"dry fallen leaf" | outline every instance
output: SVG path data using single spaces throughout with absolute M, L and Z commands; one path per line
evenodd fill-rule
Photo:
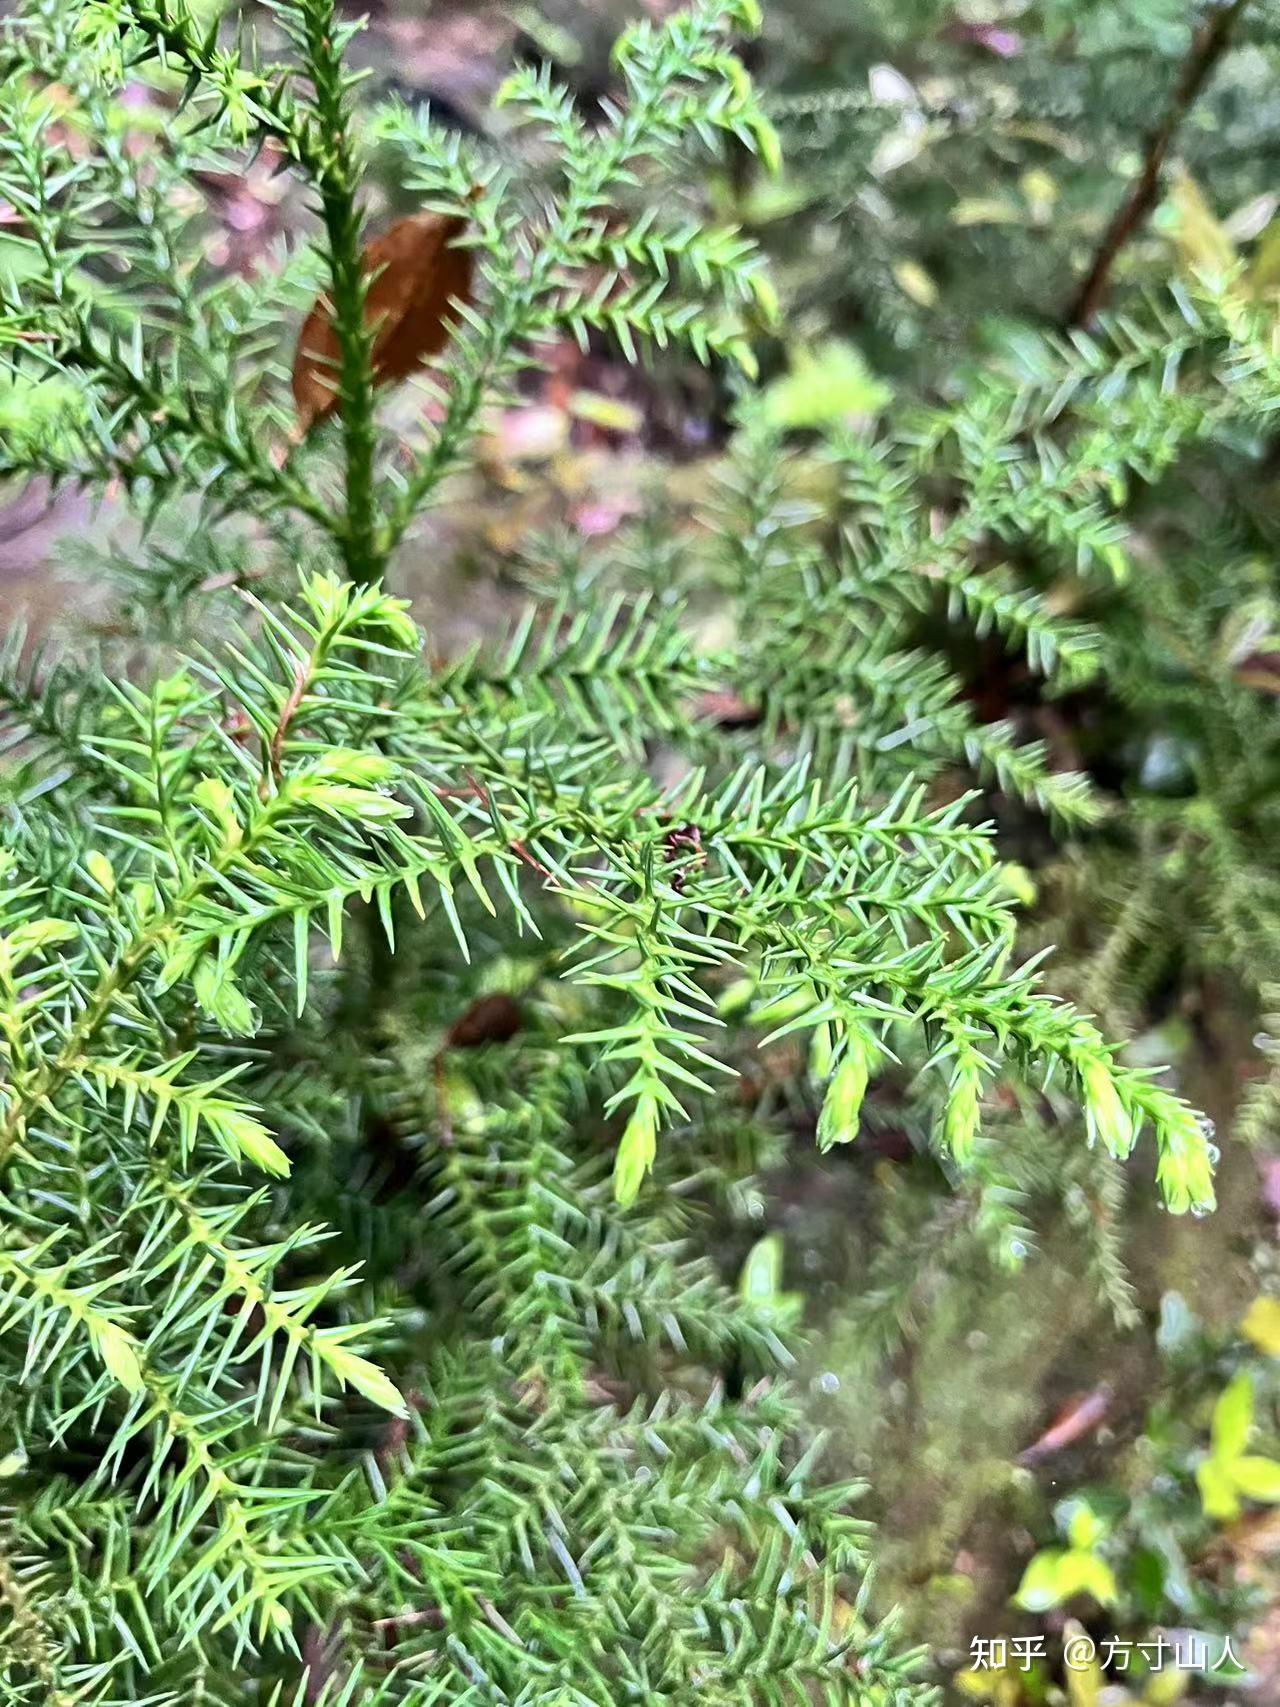
M 373 352 L 375 384 L 398 383 L 444 347 L 450 302 L 470 302 L 473 266 L 471 249 L 454 246 L 467 223 L 464 217 L 422 212 L 402 219 L 364 247 L 363 268 L 373 278 L 366 297 L 366 319 L 376 330 Z M 330 304 L 323 296 L 313 306 L 300 335 L 291 379 L 300 432 L 304 434 L 336 408 L 339 352 Z
M 478 998 L 451 1026 L 447 1035 L 447 1047 L 458 1049 L 474 1048 L 489 1042 L 503 1043 L 509 1041 L 524 1026 L 524 1016 L 518 1003 L 508 993 L 496 992 Z
M 1280 696 L 1280 651 L 1271 646 L 1251 653 L 1237 664 L 1233 673 L 1235 681 L 1241 685 L 1272 697 Z

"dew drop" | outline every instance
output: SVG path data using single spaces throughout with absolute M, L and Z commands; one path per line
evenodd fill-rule
M 836 1393 L 839 1389 L 841 1384 L 838 1375 L 831 1371 L 826 1371 L 818 1377 L 817 1384 L 820 1391 L 828 1395 Z
M 1027 1246 L 1020 1240 L 1012 1240 L 1009 1246 L 1009 1250 L 1012 1257 L 1019 1260 L 1023 1258 L 1027 1255 Z
M 1209 1213 L 1208 1208 L 1203 1205 L 1193 1205 L 1190 1212 L 1193 1218 L 1198 1219 L 1204 1219 Z

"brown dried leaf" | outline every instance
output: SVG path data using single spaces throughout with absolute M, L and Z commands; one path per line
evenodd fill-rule
M 480 997 L 452 1024 L 447 1036 L 447 1046 L 456 1049 L 474 1048 L 490 1042 L 506 1043 L 522 1029 L 524 1018 L 520 1005 L 508 994 L 497 992 Z
M 372 352 L 375 384 L 397 383 L 442 350 L 447 340 L 447 320 L 451 301 L 470 302 L 474 261 L 470 249 L 453 246 L 467 224 L 464 217 L 422 212 L 402 219 L 364 247 L 363 270 L 373 277 L 366 298 L 366 321 L 377 329 Z M 336 409 L 339 351 L 330 304 L 321 296 L 311 310 L 300 335 L 291 379 L 300 432 L 304 434 Z
M 1234 679 L 1241 685 L 1272 697 L 1280 696 L 1280 650 L 1270 647 L 1253 652 L 1239 661 L 1234 671 Z

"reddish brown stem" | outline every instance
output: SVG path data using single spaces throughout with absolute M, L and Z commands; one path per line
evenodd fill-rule
M 280 713 L 270 744 L 268 755 L 270 774 L 278 787 L 282 777 L 284 746 L 293 720 L 305 695 L 310 679 L 308 666 L 301 659 L 295 665 L 293 685 Z M 264 776 L 260 791 L 265 799 L 267 782 Z
M 475 798 L 485 807 L 489 809 L 489 794 L 485 786 L 473 777 L 469 775 L 467 786 L 463 788 L 437 787 L 434 791 L 438 798 Z M 512 852 L 548 882 L 555 882 L 554 874 L 531 854 L 522 840 L 516 839 L 509 844 Z
M 446 1051 L 443 1047 L 435 1056 L 433 1062 L 433 1073 L 437 1102 L 437 1114 L 440 1125 L 440 1144 L 446 1148 L 453 1146 L 453 1135 L 446 1074 Z
M 1249 0 L 1230 0 L 1229 4 L 1214 6 L 1198 28 L 1163 120 L 1148 138 L 1140 174 L 1105 232 L 1088 273 L 1079 288 L 1064 321 L 1067 328 L 1086 327 L 1094 320 L 1108 291 L 1112 269 L 1121 252 L 1146 221 L 1156 201 L 1163 169 L 1177 132 L 1229 44 L 1233 27 Z

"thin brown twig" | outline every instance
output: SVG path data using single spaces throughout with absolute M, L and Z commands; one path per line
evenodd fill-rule
M 1067 328 L 1087 327 L 1096 316 L 1106 295 L 1113 266 L 1130 240 L 1144 224 L 1156 202 L 1164 166 L 1180 126 L 1203 89 L 1230 42 L 1232 31 L 1249 0 L 1231 0 L 1226 4 L 1215 4 L 1197 29 L 1164 118 L 1148 138 L 1141 169 L 1135 183 L 1107 227 L 1088 273 L 1077 291 L 1064 322 Z
M 433 1077 L 437 1103 L 437 1113 L 440 1125 L 439 1141 L 443 1148 L 451 1148 L 454 1141 L 446 1068 L 447 1048 L 441 1048 L 433 1058 Z
M 433 791 L 438 799 L 476 799 L 488 810 L 490 803 L 489 791 L 475 779 L 471 779 L 465 787 L 436 786 Z M 516 839 L 509 843 L 510 849 L 516 856 L 549 882 L 555 882 L 554 873 L 534 858 L 523 841 Z
M 278 787 L 282 778 L 283 750 L 292 721 L 298 710 L 310 681 L 309 665 L 300 660 L 295 665 L 293 685 L 281 711 L 271 739 L 268 757 L 271 777 Z

